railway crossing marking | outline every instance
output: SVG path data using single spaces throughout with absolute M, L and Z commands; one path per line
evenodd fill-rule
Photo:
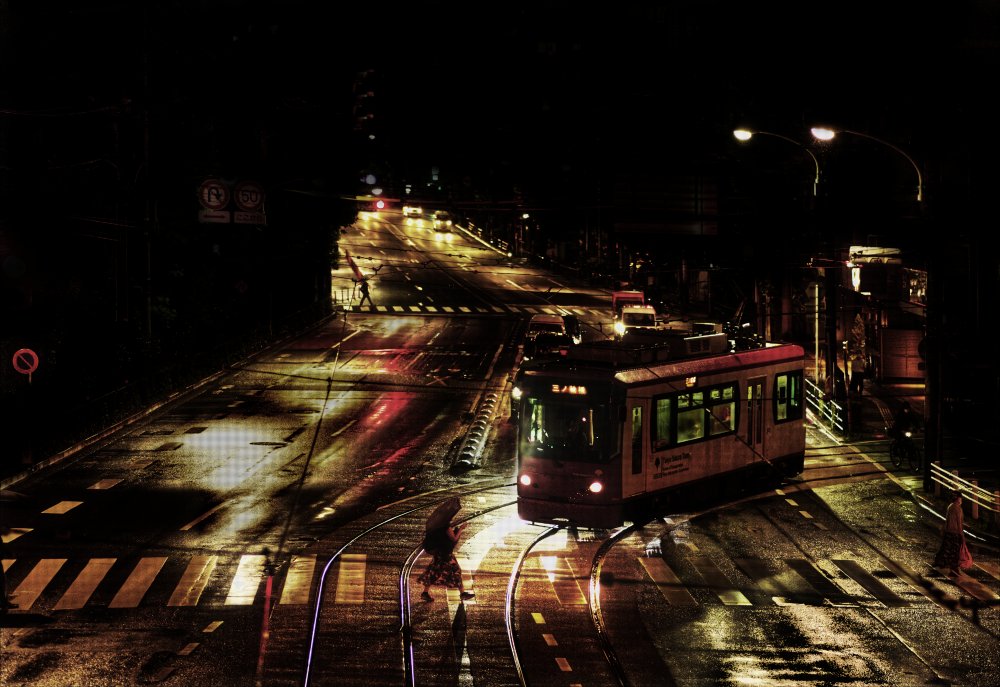
M 725 605 L 734 605 L 747 606 L 752 604 L 739 590 L 732 588 L 732 584 L 720 569 L 714 563 L 708 556 L 692 556 L 690 559 L 707 584 L 721 601 Z
M 365 595 L 365 579 L 367 554 L 343 554 L 339 559 L 337 582 L 335 596 L 335 603 L 356 605 L 363 603 Z
M 685 607 L 698 606 L 697 602 L 674 572 L 662 558 L 638 557 L 639 562 L 656 585 L 660 592 L 671 606 Z

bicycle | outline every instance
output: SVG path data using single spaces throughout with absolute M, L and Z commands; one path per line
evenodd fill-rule
M 893 465 L 897 468 L 901 468 L 905 462 L 910 470 L 919 471 L 921 466 L 922 461 L 920 451 L 916 443 L 912 437 L 912 432 L 907 431 L 903 433 L 895 435 L 890 443 L 889 450 L 890 459 Z

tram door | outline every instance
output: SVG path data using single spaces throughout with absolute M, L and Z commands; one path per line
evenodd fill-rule
M 644 492 L 645 488 L 644 459 L 644 442 L 646 433 L 643 429 L 648 420 L 645 404 L 638 400 L 630 399 L 627 404 L 623 435 L 622 468 L 622 497 L 626 498 Z
M 747 447 L 754 453 L 750 460 L 760 460 L 764 455 L 764 431 L 765 427 L 764 416 L 765 409 L 764 394 L 766 387 L 766 377 L 756 377 L 748 379 L 745 413 L 745 438 Z

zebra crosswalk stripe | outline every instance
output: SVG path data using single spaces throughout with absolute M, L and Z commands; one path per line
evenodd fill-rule
M 192 558 L 168 601 L 168 606 L 193 606 L 197 604 L 209 580 L 219 557 L 215 555 L 200 555 Z
M 22 609 L 30 609 L 52 579 L 65 563 L 67 559 L 42 559 L 14 591 L 11 595 L 12 601 Z
M 118 559 L 112 558 L 96 558 L 89 561 L 54 607 L 54 610 L 66 610 L 82 608 L 111 568 Z
M 242 555 L 224 605 L 252 605 L 263 576 L 266 559 L 265 555 Z
M 136 608 L 162 567 L 167 561 L 167 557 L 151 557 L 141 559 L 139 563 L 134 569 L 109 605 L 110 608 Z
M 279 604 L 304 604 L 308 603 L 312 579 L 316 563 L 316 554 L 306 556 L 294 556 L 289 566 Z
M 749 591 L 759 592 L 779 604 L 854 606 L 871 597 L 887 607 L 903 607 L 915 603 L 902 588 L 913 585 L 903 578 L 871 572 L 859 562 L 842 559 L 812 561 L 805 559 L 732 559 L 754 586 L 745 588 L 734 582 L 706 555 L 686 555 L 696 577 L 695 587 L 707 587 L 724 605 L 759 605 L 760 599 Z M 167 607 L 195 607 L 201 602 L 210 584 L 224 589 L 219 555 L 197 555 L 190 558 L 175 585 L 172 578 L 159 580 L 161 585 L 173 584 Z M 121 561 L 112 557 L 87 559 L 56 602 L 52 610 L 76 610 L 85 608 L 101 585 L 107 586 L 108 576 Z M 166 567 L 167 557 L 149 557 L 139 559 L 107 607 L 112 608 L 138 608 Z M 67 558 L 34 560 L 26 575 L 9 595 L 22 611 L 33 607 L 66 567 Z M 262 555 L 241 555 L 225 596 L 225 605 L 249 606 L 257 601 L 267 559 Z M 706 600 L 692 596 L 691 579 L 686 582 L 661 558 L 639 558 L 639 562 L 667 602 L 677 607 L 694 606 Z M 551 581 L 553 593 L 561 604 L 584 604 L 586 599 L 570 561 L 563 555 L 548 555 L 538 558 L 539 573 Z M 335 595 L 336 604 L 355 605 L 365 603 L 367 566 L 365 554 L 345 554 L 339 561 Z M 286 605 L 308 605 L 317 566 L 317 555 L 293 556 L 286 570 L 279 603 Z M 474 558 L 463 559 L 463 570 L 470 576 L 482 560 Z M 3 570 L 8 571 L 19 562 L 15 559 L 2 559 Z M 991 598 L 996 598 L 996 592 L 977 582 Z M 843 578 L 847 585 L 832 582 Z M 472 581 L 467 575 L 466 584 L 471 587 Z

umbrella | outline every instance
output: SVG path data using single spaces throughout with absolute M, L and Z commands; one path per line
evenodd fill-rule
M 458 497 L 452 497 L 438 505 L 428 517 L 426 523 L 426 531 L 431 531 L 447 527 L 456 513 L 460 510 L 461 504 Z

